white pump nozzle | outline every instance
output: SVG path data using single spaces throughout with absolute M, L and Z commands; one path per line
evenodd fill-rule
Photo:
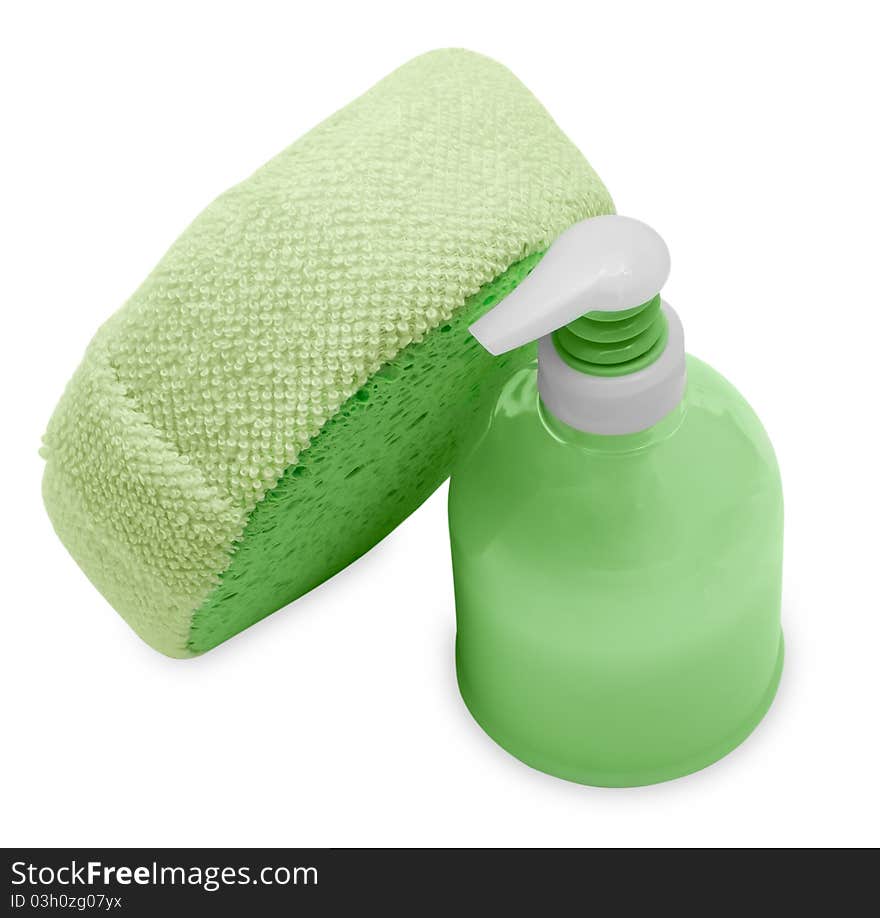
M 648 304 L 660 291 L 670 272 L 670 254 L 662 238 L 646 224 L 631 218 L 611 215 L 588 219 L 572 226 L 555 241 L 534 270 L 513 292 L 469 328 L 472 335 L 494 356 L 538 339 L 538 389 L 544 406 L 564 423 L 583 431 L 608 435 L 633 433 L 651 427 L 675 408 L 682 400 L 687 378 L 683 334 L 677 315 L 664 301 L 662 305 L 668 336 L 659 339 L 663 350 L 651 363 L 621 374 L 597 375 L 574 367 L 560 356 L 550 334 L 592 311 L 617 312 Z
M 620 311 L 644 304 L 659 292 L 670 273 L 670 255 L 665 242 L 652 228 L 635 219 L 616 215 L 607 215 L 580 221 L 560 235 L 530 275 L 504 300 L 470 327 L 471 334 L 494 356 L 542 337 L 571 322 L 588 311 Z

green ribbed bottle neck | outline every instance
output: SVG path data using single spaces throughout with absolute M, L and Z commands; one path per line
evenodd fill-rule
M 667 320 L 661 308 L 660 294 L 647 302 L 627 310 L 617 311 L 592 311 L 554 332 L 552 339 L 558 354 L 571 367 L 586 374 L 611 377 L 630 374 L 650 365 L 663 353 L 668 335 Z

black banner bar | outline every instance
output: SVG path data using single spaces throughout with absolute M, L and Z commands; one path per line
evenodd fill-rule
M 368 907 L 389 913 L 417 915 L 445 904 L 463 914 L 503 906 L 549 916 L 576 909 L 587 913 L 612 909 L 615 914 L 643 913 L 645 907 L 687 910 L 689 905 L 703 914 L 739 908 L 762 911 L 775 902 L 788 905 L 806 893 L 813 908 L 827 907 L 840 914 L 867 902 L 863 888 L 873 871 L 866 868 L 865 854 L 876 864 L 876 852 L 740 850 L 549 849 L 471 850 L 245 849 L 6 849 L 8 871 L 3 913 L 22 916 L 71 914 L 133 916 L 212 915 L 217 912 L 240 915 L 330 915 Z

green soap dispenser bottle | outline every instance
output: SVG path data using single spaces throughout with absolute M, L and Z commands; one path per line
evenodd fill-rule
M 635 786 L 671 779 L 705 767 L 738 745 L 763 717 L 776 691 L 783 659 L 780 611 L 784 501 L 774 451 L 758 418 L 735 388 L 704 362 L 685 355 L 681 322 L 659 293 L 669 273 L 669 253 L 661 237 L 639 220 L 605 215 L 578 223 L 560 237 L 522 285 L 471 327 L 471 332 L 494 355 L 538 339 L 538 361 L 513 375 L 472 435 L 451 478 L 449 513 L 457 615 L 456 665 L 461 694 L 476 720 L 502 747 L 535 768 L 576 782 L 605 786 Z

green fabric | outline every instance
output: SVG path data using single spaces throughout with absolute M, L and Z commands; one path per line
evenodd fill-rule
M 467 332 L 467 326 L 524 278 L 539 256 L 534 255 L 519 262 L 472 297 L 451 320 L 421 342 L 405 348 L 356 392 L 324 427 L 319 436 L 252 512 L 245 535 L 220 583 L 194 617 L 189 647 L 193 652 L 203 652 L 308 591 L 364 553 L 421 504 L 448 476 L 462 436 L 486 394 L 495 392 L 514 369 L 534 355 L 534 345 L 494 359 Z
M 144 639 L 167 655 L 186 656 L 206 649 L 317 584 L 380 539 L 448 474 L 450 444 L 482 382 L 498 375 L 499 366 L 469 345 L 461 309 L 478 310 L 480 290 L 499 276 L 505 290 L 517 281 L 516 263 L 543 250 L 569 224 L 614 208 L 592 169 L 523 86 L 501 65 L 465 51 L 439 51 L 412 61 L 322 124 L 208 207 L 182 235 L 131 299 L 97 332 L 51 420 L 45 438 L 44 498 L 53 523 L 70 552 L 102 593 Z M 411 459 L 410 423 L 427 422 L 416 461 Z M 303 499 L 310 476 L 322 482 L 321 499 Z M 255 587 L 270 572 L 274 584 Z

